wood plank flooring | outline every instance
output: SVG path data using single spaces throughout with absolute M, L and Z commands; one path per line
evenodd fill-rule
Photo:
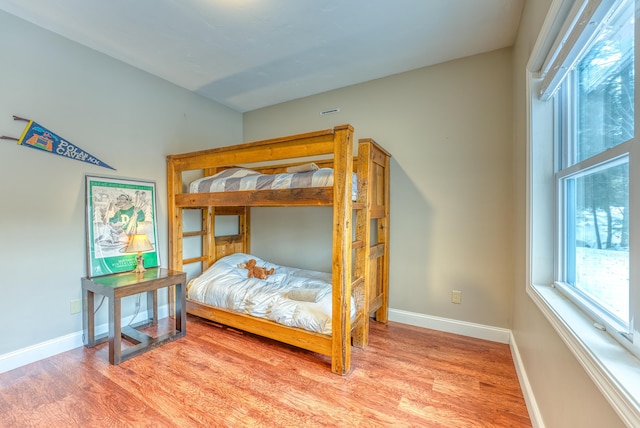
M 92 349 L 81 347 L 0 375 L 0 427 L 388 427 L 531 427 L 530 421 L 519 385 L 508 345 L 479 340 L 390 322 L 386 325 L 372 322 L 369 346 L 365 350 L 353 348 L 351 373 L 344 377 L 330 373 L 330 358 L 210 323 L 189 315 L 187 325 L 187 336 L 135 357 L 116 366 L 109 365 L 107 343 Z

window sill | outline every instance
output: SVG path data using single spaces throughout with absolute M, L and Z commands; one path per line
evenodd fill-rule
M 625 423 L 630 426 L 640 426 L 640 361 L 606 332 L 596 328 L 588 317 L 556 290 L 549 286 L 533 285 L 527 287 L 527 293 L 543 313 L 614 409 Z

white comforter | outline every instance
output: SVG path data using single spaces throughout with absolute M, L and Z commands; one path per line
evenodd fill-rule
M 191 280 L 187 287 L 187 298 L 205 303 L 209 305 L 270 320 L 284 325 L 330 335 L 332 331 L 332 311 L 331 274 L 323 272 L 311 271 L 276 265 L 243 253 L 237 253 L 221 259 L 199 276 Z M 257 266 L 276 269 L 266 280 L 247 277 L 247 270 L 237 266 L 252 258 L 257 259 Z M 354 304 L 352 300 L 351 318 L 355 316 Z

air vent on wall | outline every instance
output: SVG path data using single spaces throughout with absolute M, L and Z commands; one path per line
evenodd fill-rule
M 338 108 L 335 108 L 326 110 L 320 112 L 320 115 L 326 115 L 336 113 L 340 111 L 340 109 Z

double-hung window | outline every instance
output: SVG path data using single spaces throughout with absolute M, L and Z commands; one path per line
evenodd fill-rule
M 529 64 L 529 157 L 529 244 L 530 294 L 624 419 L 632 424 L 640 423 L 640 161 L 636 131 L 637 97 L 635 90 L 638 0 L 555 0 L 551 8 L 555 15 L 548 17 Z M 603 345 L 603 331 L 607 331 L 610 345 Z
M 555 93 L 555 123 L 556 171 L 555 178 L 557 231 L 556 283 L 571 298 L 594 317 L 601 325 L 620 333 L 627 339 L 631 338 L 629 262 L 630 248 L 629 162 L 631 147 L 634 143 L 634 28 L 635 4 L 628 0 L 614 5 L 585 45 L 574 47 L 581 51 L 574 64 L 563 65 L 568 68 Z

